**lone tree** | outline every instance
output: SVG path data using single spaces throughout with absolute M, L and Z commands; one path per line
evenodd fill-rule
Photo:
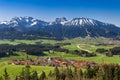
M 10 78 L 6 68 L 4 70 L 4 79 L 6 80 L 10 80 Z
M 44 71 L 43 70 L 39 80 L 45 80 L 46 79 L 46 75 Z

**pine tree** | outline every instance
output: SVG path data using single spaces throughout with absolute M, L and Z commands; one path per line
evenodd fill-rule
M 56 80 L 60 80 L 60 73 L 58 67 L 56 65 L 54 72 L 55 72 Z
M 82 80 L 83 78 L 83 73 L 81 69 L 79 71 L 79 80 Z
M 61 75 L 61 79 L 59 80 L 65 80 L 66 78 L 66 72 L 64 71 L 62 71 Z
M 4 76 L 5 80 L 10 80 L 9 74 L 7 73 L 7 69 L 5 67 L 4 72 Z
M 51 77 L 52 76 L 52 72 L 51 69 L 48 75 L 49 76 Z
M 105 74 L 104 69 L 100 66 L 99 65 L 99 69 L 97 73 L 97 80 L 104 80 L 104 76 Z
M 87 73 L 86 77 L 89 78 L 93 78 L 94 74 L 94 72 L 92 68 L 91 69 L 90 65 L 88 65 L 86 71 L 86 75 Z
M 71 68 L 67 68 L 67 76 L 69 80 L 73 80 L 73 74 Z
M 77 68 L 74 67 L 74 74 L 77 75 Z
M 25 70 L 25 74 L 24 79 L 26 80 L 30 80 L 31 76 L 30 75 L 30 66 L 28 65 L 26 65 Z
M 87 80 L 87 73 L 88 72 L 84 71 L 83 80 Z
M 19 80 L 17 75 L 15 78 L 15 80 Z
M 38 80 L 38 75 L 37 71 L 34 71 L 32 75 L 32 80 Z
M 45 80 L 46 79 L 46 75 L 44 71 L 42 71 L 42 75 L 41 73 L 39 80 Z
M 103 67 L 105 69 L 103 69 L 105 73 L 104 78 L 104 80 L 109 80 L 109 65 L 108 64 L 104 64 Z
M 120 80 L 120 76 L 119 78 L 120 74 L 120 69 L 118 68 L 120 68 L 118 64 L 116 67 L 115 65 L 114 75 L 114 79 L 112 80 Z
M 120 64 L 118 67 L 118 80 L 120 80 Z
M 19 77 L 20 77 L 20 80 L 23 80 L 25 77 L 25 68 L 22 68 L 22 70 Z
M 113 80 L 114 76 L 114 74 L 115 66 L 112 64 L 107 65 L 110 67 L 108 67 L 109 71 L 108 76 L 109 74 L 109 80 Z

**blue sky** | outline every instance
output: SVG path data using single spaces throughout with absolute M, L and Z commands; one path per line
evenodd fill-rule
M 47 21 L 52 21 L 57 17 L 65 17 L 69 19 L 75 18 L 76 17 L 80 17 L 91 18 L 96 19 L 101 21 L 115 24 L 120 26 L 120 0 L 0 0 L 0 21 L 9 20 L 14 17 L 17 16 L 30 16 L 39 19 Z

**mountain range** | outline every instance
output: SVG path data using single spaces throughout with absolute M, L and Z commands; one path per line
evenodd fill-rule
M 88 18 L 74 18 L 70 20 L 67 20 L 65 17 L 61 18 L 57 18 L 53 21 L 49 22 L 37 19 L 30 17 L 15 17 L 8 21 L 4 21 L 0 22 L 0 39 L 5 39 L 18 38 L 22 37 L 21 38 L 31 37 L 31 39 L 36 37 L 41 36 L 54 37 L 60 39 L 67 38 L 84 37 L 88 36 L 93 37 L 103 37 L 112 38 L 118 36 L 120 32 L 120 28 L 117 26 L 113 24 L 106 23 L 96 20 Z

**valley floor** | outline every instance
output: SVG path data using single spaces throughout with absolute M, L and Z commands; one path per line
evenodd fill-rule
M 55 52 L 54 54 L 50 54 L 47 52 L 43 52 L 47 55 L 41 56 L 35 56 L 29 55 L 29 58 L 33 59 L 36 58 L 54 57 L 62 57 L 64 59 L 69 59 L 82 60 L 86 60 L 93 61 L 97 63 L 116 63 L 120 64 L 120 55 L 115 55 L 112 57 L 107 57 L 106 55 L 99 53 L 96 52 L 97 47 L 98 48 L 101 48 L 110 49 L 116 46 L 119 46 L 120 42 L 118 41 L 114 41 L 109 39 L 103 38 L 98 38 L 94 39 L 88 38 L 77 38 L 73 39 L 68 39 L 60 41 L 50 40 L 17 40 L 13 41 L 5 40 L 0 40 L 0 44 L 10 44 L 15 45 L 23 43 L 28 44 L 35 44 L 37 42 L 41 42 L 43 44 L 53 44 L 53 45 L 57 43 L 63 43 L 68 42 L 72 44 L 70 45 L 66 45 L 61 47 L 64 48 L 72 50 L 81 50 L 81 49 L 89 52 L 93 52 L 97 54 L 97 56 L 93 57 L 81 57 L 77 55 L 73 54 L 67 54 L 63 52 Z M 9 65 L 8 62 L 14 59 L 26 59 L 26 54 L 23 52 L 18 52 L 16 53 L 20 56 L 12 56 L 8 57 L 0 58 L 0 75 L 3 75 L 4 73 L 4 69 L 7 68 L 7 70 L 11 77 L 13 77 L 19 74 L 22 69 L 25 66 L 19 65 Z M 49 66 L 31 66 L 31 71 L 36 70 L 40 74 L 43 70 L 48 74 L 50 70 L 54 70 L 54 68 Z M 104 46 L 105 45 L 96 46 L 96 44 L 104 43 L 105 44 L 109 44 L 109 42 L 111 42 L 115 44 Z

